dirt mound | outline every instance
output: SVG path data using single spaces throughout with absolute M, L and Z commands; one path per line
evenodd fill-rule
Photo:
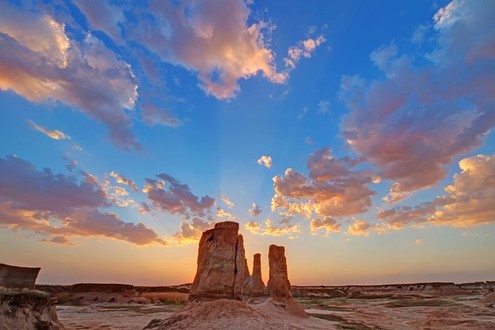
M 191 302 L 182 310 L 163 320 L 153 320 L 147 325 L 145 329 L 155 329 L 157 330 L 166 329 L 274 329 L 278 330 L 283 329 L 332 329 L 332 323 L 324 320 L 299 315 L 290 311 L 291 307 L 268 298 L 264 302 L 257 304 L 249 304 L 245 302 L 225 299 L 221 299 L 207 302 Z

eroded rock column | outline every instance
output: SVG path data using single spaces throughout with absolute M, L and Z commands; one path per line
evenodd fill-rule
M 238 300 L 242 299 L 244 285 L 245 267 L 245 252 L 243 244 L 243 236 L 238 234 L 239 224 L 235 222 L 222 222 L 216 224 L 214 228 L 203 232 L 199 245 L 198 253 L 197 270 L 190 292 L 189 300 L 234 299 Z
M 278 297 L 283 299 L 292 297 L 291 290 L 291 286 L 288 278 L 287 265 L 285 254 L 285 248 L 282 246 L 270 245 L 268 257 L 269 261 L 269 278 L 267 286 L 267 290 L 270 297 L 277 299 Z
M 266 291 L 265 289 L 265 285 L 262 279 L 261 268 L 261 254 L 258 253 L 253 256 L 253 272 L 251 277 L 250 286 L 250 295 L 255 296 L 260 296 L 265 295 Z

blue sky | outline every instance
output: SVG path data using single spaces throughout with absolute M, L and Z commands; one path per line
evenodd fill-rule
M 489 1 L 322 1 L 307 3 L 292 1 L 88 1 L 4 1 L 0 5 L 0 220 L 1 262 L 43 266 L 40 280 L 54 284 L 80 281 L 117 281 L 147 284 L 190 282 L 194 273 L 196 243 L 202 232 L 218 221 L 239 221 L 248 253 L 265 252 L 271 242 L 287 246 L 291 278 L 298 284 L 341 284 L 439 280 L 465 281 L 491 279 L 495 273 L 495 262 L 490 258 L 495 234 L 495 164 L 493 128 L 495 124 L 495 24 L 495 5 Z

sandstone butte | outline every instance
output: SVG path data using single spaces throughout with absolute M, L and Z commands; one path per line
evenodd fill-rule
M 255 254 L 253 260 L 253 272 L 250 276 L 245 255 L 243 236 L 239 234 L 239 224 L 235 222 L 222 222 L 216 224 L 213 229 L 203 232 L 198 249 L 197 271 L 190 292 L 188 304 L 180 311 L 163 320 L 153 320 L 144 329 L 284 329 L 293 328 L 316 329 L 329 329 L 329 323 L 323 320 L 309 317 L 304 311 L 292 298 L 284 247 L 273 245 L 269 246 L 269 277 L 266 288 L 262 279 L 261 268 L 261 254 Z

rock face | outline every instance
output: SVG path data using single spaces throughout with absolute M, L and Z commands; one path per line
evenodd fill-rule
M 34 289 L 35 285 L 36 279 L 41 268 L 37 268 L 23 267 L 13 266 L 5 264 L 0 264 L 0 286 L 7 288 L 23 288 Z
M 269 257 L 269 278 L 267 286 L 267 289 L 270 296 L 275 299 L 292 299 L 291 286 L 288 278 L 287 265 L 285 254 L 285 248 L 282 246 L 270 245 L 268 259 Z
M 252 296 L 262 296 L 266 294 L 265 285 L 262 279 L 261 268 L 261 254 L 258 253 L 253 256 L 253 272 L 250 281 L 249 290 L 249 294 Z
M 238 234 L 239 224 L 235 222 L 222 222 L 216 224 L 214 228 L 203 232 L 199 245 L 197 267 L 197 272 L 192 285 L 189 298 L 190 301 L 197 300 L 230 299 L 241 300 L 243 295 L 245 280 L 246 269 L 245 252 L 243 244 L 243 236 Z

